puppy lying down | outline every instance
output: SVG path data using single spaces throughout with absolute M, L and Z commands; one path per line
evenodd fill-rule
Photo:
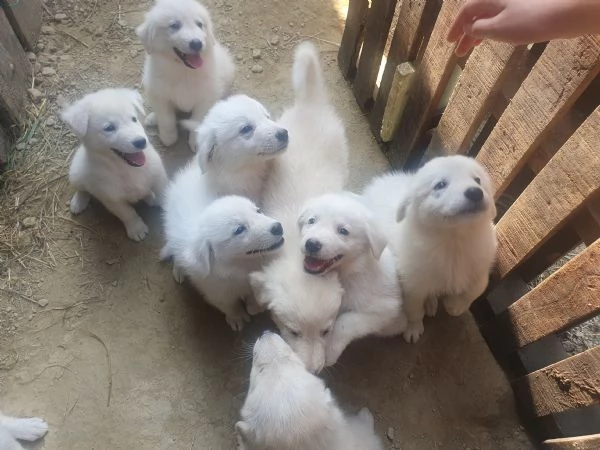
M 375 434 L 373 417 L 367 409 L 363 409 L 355 416 L 349 416 L 344 414 L 322 380 L 308 372 L 295 352 L 276 334 L 267 332 L 255 343 L 251 373 L 249 391 L 241 411 L 241 419 L 236 425 L 240 450 L 377 450 L 382 449 L 381 443 Z
M 5 416 L 0 413 L 0 450 L 24 450 L 18 440 L 32 442 L 40 439 L 48 432 L 48 425 L 43 419 L 37 418 L 18 418 Z
M 455 316 L 465 313 L 470 306 L 486 289 L 491 268 L 495 258 L 497 243 L 493 220 L 496 214 L 491 181 L 485 169 L 474 159 L 459 155 L 434 158 L 413 174 L 392 174 L 376 179 L 364 192 L 363 201 L 384 214 L 381 220 L 389 222 L 389 208 L 382 207 L 381 199 L 388 197 L 391 207 L 395 209 L 398 223 L 390 234 L 391 248 L 396 257 L 398 272 L 404 295 L 404 302 L 408 323 L 403 337 L 409 342 L 416 342 L 423 333 L 423 318 L 425 314 L 433 315 L 437 312 L 438 298 L 442 300 L 448 314 Z M 395 199 L 389 192 L 397 193 Z
M 129 238 L 136 241 L 144 239 L 149 229 L 133 208 L 132 204 L 142 200 L 151 205 L 162 205 L 163 193 L 168 181 L 160 156 L 151 145 L 139 120 L 143 113 L 141 96 L 136 90 L 122 89 L 105 89 L 87 95 L 64 110 L 61 115 L 62 120 L 67 124 L 82 143 L 76 151 L 70 166 L 69 177 L 71 183 L 77 190 L 70 202 L 70 209 L 73 214 L 79 214 L 86 209 L 92 196 L 99 200 L 108 210 L 123 222 Z

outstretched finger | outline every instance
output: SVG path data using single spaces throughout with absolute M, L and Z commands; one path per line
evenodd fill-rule
M 465 55 L 475 46 L 482 41 L 478 39 L 466 34 L 464 34 L 458 43 L 455 49 L 455 53 L 459 58 Z
M 459 11 L 448 33 L 447 38 L 448 42 L 455 42 L 460 39 L 467 29 L 469 29 L 477 18 L 484 17 L 490 17 L 500 12 L 502 8 L 492 1 L 488 0 L 467 0 L 467 3 L 464 4 Z

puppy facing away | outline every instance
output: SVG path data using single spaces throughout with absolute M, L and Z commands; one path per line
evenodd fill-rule
M 484 292 L 488 284 L 489 274 L 495 258 L 497 243 L 493 220 L 496 214 L 491 181 L 485 169 L 474 159 L 459 155 L 432 159 L 412 175 L 399 174 L 399 179 L 389 176 L 375 181 L 368 191 L 370 197 L 364 199 L 367 203 L 372 196 L 383 195 L 403 183 L 397 202 L 397 227 L 390 244 L 397 260 L 397 268 L 404 295 L 404 302 L 408 323 L 404 336 L 408 342 L 416 342 L 423 333 L 423 314 L 435 315 L 439 297 L 449 315 L 457 316 L 466 312 L 474 300 Z
M 380 450 L 382 446 L 374 431 L 374 419 L 370 412 L 364 407 L 355 417 L 344 414 L 322 380 L 308 372 L 301 361 L 288 344 L 276 334 L 267 332 L 254 345 L 249 391 L 241 411 L 241 420 L 235 425 L 240 450 Z
M 141 95 L 136 91 L 122 88 L 101 90 L 87 95 L 61 112 L 61 118 L 81 141 L 81 145 L 76 151 L 70 166 L 69 177 L 71 183 L 77 190 L 70 202 L 70 209 L 73 214 L 79 214 L 86 209 L 92 196 L 99 200 L 108 210 L 123 222 L 129 238 L 136 241 L 143 240 L 149 231 L 146 225 L 133 208 L 132 204 L 142 200 L 151 205 L 161 205 L 164 192 L 168 179 L 160 157 L 147 138 L 139 118 L 143 113 Z
M 293 84 L 295 99 L 293 107 L 285 111 L 279 122 L 289 131 L 290 143 L 287 152 L 273 162 L 273 168 L 266 185 L 263 200 L 265 211 L 282 222 L 286 233 L 286 244 L 280 254 L 260 273 L 251 274 L 251 282 L 258 305 L 269 310 L 283 337 L 299 355 L 310 371 L 319 372 L 325 364 L 325 349 L 328 335 L 331 330 L 341 303 L 342 289 L 336 272 L 317 278 L 306 273 L 302 266 L 303 256 L 299 246 L 300 239 L 297 221 L 302 206 L 309 199 L 328 192 L 342 190 L 347 178 L 347 143 L 343 124 L 328 99 L 317 51 L 311 43 L 301 43 L 296 51 L 293 67 Z
M 213 105 L 227 93 L 233 82 L 235 67 L 229 52 L 216 40 L 211 19 L 207 9 L 195 0 L 156 0 L 155 5 L 146 15 L 145 20 L 136 30 L 147 53 L 144 70 L 143 81 L 150 102 L 152 106 L 161 141 L 166 146 L 171 146 L 177 141 L 178 135 L 176 120 L 176 111 L 191 113 L 191 120 L 199 123 Z M 195 145 L 193 133 L 190 133 L 190 146 Z
M 48 425 L 43 419 L 37 418 L 17 418 L 5 416 L 0 413 L 0 450 L 24 450 L 18 440 L 32 442 L 40 439 L 48 432 Z
M 406 329 L 407 321 L 402 306 L 402 295 L 396 269 L 395 257 L 387 247 L 387 239 L 376 218 L 354 193 L 329 193 L 309 201 L 302 212 L 298 221 L 301 232 L 301 248 L 304 253 L 304 268 L 306 272 L 317 275 L 337 270 L 344 291 L 340 313 L 330 334 L 325 363 L 330 366 L 335 363 L 345 348 L 352 340 L 373 334 L 381 336 L 392 336 L 401 334 Z
M 202 124 L 195 131 L 198 152 L 194 159 L 176 175 L 166 193 L 164 222 L 166 238 L 166 243 L 161 253 L 161 259 L 166 259 L 174 255 L 172 248 L 181 238 L 180 224 L 185 221 L 189 211 L 199 211 L 217 198 L 227 195 L 240 195 L 260 204 L 261 195 L 274 158 L 284 152 L 288 144 L 288 135 L 287 130 L 271 120 L 268 111 L 257 101 L 244 95 L 235 95 L 219 102 L 210 110 Z M 177 258 L 174 260 L 174 274 L 178 273 Z M 181 275 L 176 275 L 176 279 L 180 279 Z

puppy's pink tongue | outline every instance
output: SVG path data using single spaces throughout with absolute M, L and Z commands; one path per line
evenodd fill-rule
M 305 270 L 311 273 L 319 273 L 323 271 L 328 267 L 329 261 L 327 260 L 322 260 L 310 256 L 306 256 L 304 260 L 304 266 Z
M 199 54 L 189 54 L 185 56 L 185 57 L 187 64 L 196 69 L 200 68 L 203 64 L 203 60 Z
M 140 167 L 144 165 L 146 161 L 146 159 L 145 155 L 143 151 L 139 151 L 141 152 L 123 154 L 125 155 L 124 156 L 128 161 L 130 163 L 134 166 Z

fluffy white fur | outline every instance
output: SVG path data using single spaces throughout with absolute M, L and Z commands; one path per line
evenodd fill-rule
M 42 418 L 18 418 L 5 416 L 0 413 L 0 450 L 24 450 L 18 440 L 32 442 L 40 439 L 48 432 L 48 425 Z
M 77 190 L 70 202 L 70 209 L 73 214 L 79 214 L 86 209 L 92 196 L 98 199 L 107 209 L 121 220 L 125 226 L 128 237 L 136 241 L 142 240 L 148 234 L 148 229 L 131 204 L 143 200 L 150 205 L 161 205 L 165 187 L 168 181 L 160 156 L 151 145 L 139 120 L 143 112 L 141 96 L 136 90 L 121 89 L 105 89 L 87 95 L 64 110 L 60 116 L 82 142 L 72 160 L 69 173 L 70 182 Z
M 423 333 L 423 318 L 425 314 L 433 315 L 437 312 L 438 298 L 442 300 L 448 314 L 455 316 L 465 313 L 474 300 L 484 292 L 488 284 L 489 274 L 495 258 L 497 244 L 493 220 L 496 214 L 490 178 L 484 168 L 473 159 L 459 155 L 432 159 L 413 175 L 400 174 L 377 179 L 365 192 L 364 201 L 368 204 L 372 199 L 383 198 L 397 188 L 398 198 L 392 204 L 397 210 L 398 225 L 391 241 L 391 247 L 397 259 L 397 268 L 403 289 L 405 310 L 409 323 L 403 337 L 409 342 L 416 342 Z
M 322 380 L 308 372 L 299 358 L 288 345 L 277 334 L 265 333 L 255 344 L 249 391 L 241 412 L 241 419 L 236 425 L 240 450 L 380 450 L 382 446 L 374 431 L 374 420 L 370 412 L 364 407 L 355 417 L 344 414 Z
M 284 338 L 298 354 L 310 371 L 319 371 L 324 366 L 326 341 L 338 312 L 341 301 L 342 290 L 336 272 L 323 277 L 314 277 L 304 272 L 302 265 L 302 255 L 299 244 L 300 238 L 296 222 L 303 204 L 310 198 L 332 191 L 341 191 L 347 178 L 347 143 L 343 125 L 328 99 L 317 52 L 313 45 L 304 42 L 297 48 L 293 68 L 293 84 L 295 95 L 295 102 L 292 108 L 285 111 L 279 122 L 289 131 L 290 141 L 288 151 L 274 162 L 273 169 L 266 186 L 263 204 L 269 214 L 280 219 L 286 231 L 286 244 L 281 255 L 265 268 L 264 272 L 250 275 L 257 302 L 261 307 L 269 309 Z
M 387 239 L 377 220 L 368 208 L 361 203 L 359 197 L 351 193 L 322 195 L 308 202 L 298 221 L 302 234 L 301 248 L 305 255 L 304 268 L 308 273 L 321 274 L 334 270 L 338 271 L 344 292 L 340 313 L 330 334 L 325 363 L 332 366 L 351 341 L 368 335 L 391 336 L 398 335 L 406 329 L 407 321 L 402 306 L 402 295 L 396 271 L 395 257 L 387 247 Z
M 203 293 L 206 301 L 223 312 L 229 325 L 235 330 L 241 330 L 244 324 L 249 318 L 244 309 L 242 301 L 251 293 L 248 274 L 261 268 L 263 255 L 276 250 L 283 245 L 283 227 L 275 219 L 265 216 L 255 204 L 246 198 L 237 196 L 228 196 L 217 199 L 205 208 L 188 200 L 186 207 L 177 211 L 177 228 L 173 234 L 170 243 L 176 263 L 174 275 L 180 282 L 186 274 L 194 286 Z M 186 192 L 187 197 L 193 200 L 193 192 Z
M 287 130 L 271 120 L 268 111 L 257 101 L 244 95 L 236 95 L 220 101 L 210 110 L 202 124 L 196 130 L 198 153 L 192 161 L 176 175 L 166 192 L 164 220 L 166 243 L 161 253 L 161 259 L 166 259 L 181 251 L 179 243 L 187 231 L 187 226 L 182 226 L 187 220 L 190 211 L 200 211 L 214 200 L 225 195 L 241 195 L 259 204 L 264 186 L 274 158 L 284 152 L 288 144 Z M 174 274 L 179 282 L 182 278 L 177 267 L 177 258 L 174 260 Z
M 155 6 L 146 14 L 144 22 L 137 28 L 137 33 L 147 52 L 144 70 L 143 82 L 155 115 L 149 120 L 149 124 L 155 120 L 158 126 L 160 139 L 165 146 L 171 146 L 177 141 L 178 135 L 176 120 L 176 111 L 190 112 L 192 121 L 200 122 L 209 109 L 228 92 L 233 82 L 235 67 L 229 52 L 216 40 L 211 19 L 207 9 L 195 0 L 156 0 Z M 192 149 L 195 143 L 193 133 L 190 133 L 190 145 Z

